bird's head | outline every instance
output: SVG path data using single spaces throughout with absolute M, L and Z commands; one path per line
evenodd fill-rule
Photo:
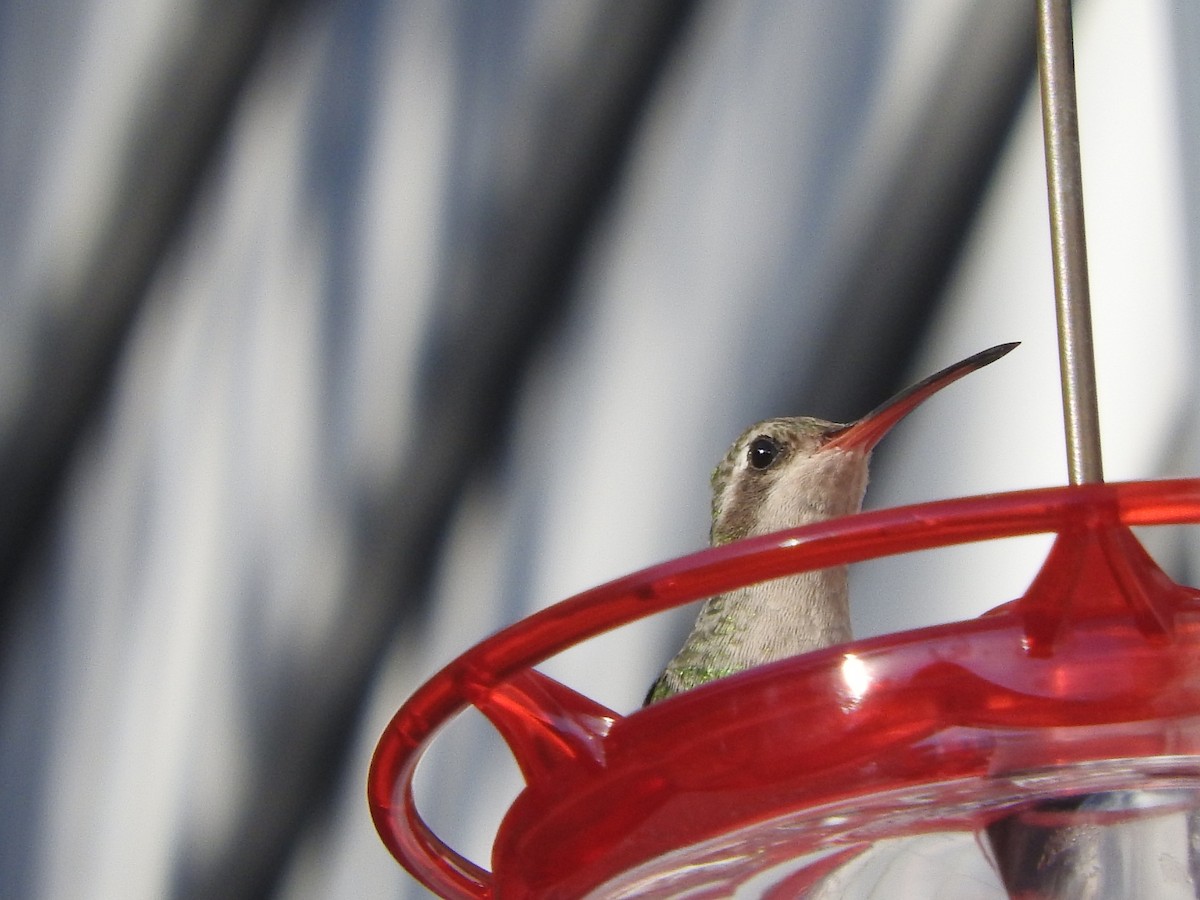
M 719 545 L 738 539 L 856 512 L 860 509 L 867 480 L 867 467 L 871 451 L 883 436 L 898 422 L 929 397 L 957 379 L 1000 358 L 1018 345 L 1013 343 L 996 346 L 950 366 L 899 393 L 853 424 L 838 424 L 811 417 L 789 417 L 769 419 L 750 427 L 737 439 L 712 475 L 713 501 L 712 544 Z

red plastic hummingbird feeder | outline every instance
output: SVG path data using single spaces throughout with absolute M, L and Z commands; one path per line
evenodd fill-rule
M 763 896 L 796 896 L 838 877 L 840 871 L 883 839 L 929 833 L 979 834 L 992 823 L 1027 812 L 1045 822 L 1044 800 L 1133 790 L 1170 799 L 1135 810 L 1061 813 L 1062 822 L 1102 828 L 1105 823 L 1200 809 L 1200 592 L 1173 583 L 1146 554 L 1128 526 L 1200 522 L 1200 479 L 1074 486 L 948 501 L 867 513 L 712 549 L 620 579 L 549 608 L 479 644 L 430 680 L 398 712 L 379 742 L 370 775 L 370 803 L 378 831 L 397 859 L 429 888 L 446 897 L 727 896 L 750 884 Z M 739 586 L 799 571 L 957 543 L 1044 532 L 1059 534 L 1028 594 L 977 619 L 852 643 L 743 672 L 622 717 L 530 668 L 574 643 L 641 617 Z M 415 809 L 411 776 L 436 730 L 469 704 L 484 712 L 508 742 L 528 783 L 499 827 L 490 873 L 465 860 L 431 833 Z
M 1196 896 L 1200 875 L 1200 591 L 1174 583 L 1145 552 L 1130 527 L 1200 522 L 1200 479 L 1101 484 L 1087 295 L 1068 2 L 1039 0 L 1039 48 L 1071 486 L 946 501 L 866 513 L 728 544 L 645 570 L 558 603 L 478 644 L 425 683 L 399 710 L 378 742 L 367 791 L 376 828 L 392 853 L 417 879 L 442 896 L 460 898 L 897 896 L 898 885 L 874 886 L 871 864 L 882 848 L 937 835 L 959 839 L 995 865 L 986 896 Z M 585 639 L 656 612 L 771 578 L 898 553 L 1034 533 L 1057 535 L 1027 594 L 974 620 L 854 642 L 744 671 L 623 716 L 537 672 L 532 666 Z M 412 783 L 417 764 L 440 728 L 470 705 L 484 713 L 508 743 L 527 783 L 498 828 L 489 872 L 458 854 L 431 831 L 416 809 Z M 918 895 L 935 895 L 926 881 Z

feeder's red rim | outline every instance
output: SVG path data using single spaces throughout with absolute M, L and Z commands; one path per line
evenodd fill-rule
M 428 888 L 447 897 L 489 897 L 492 892 L 492 874 L 454 851 L 432 832 L 417 812 L 411 786 L 416 766 L 435 732 L 468 706 L 471 694 L 498 684 L 581 641 L 658 612 L 737 587 L 788 574 L 925 549 L 1021 535 L 1057 532 L 1080 519 L 1081 511 L 1095 521 L 1117 521 L 1128 526 L 1182 524 L 1200 520 L 1200 478 L 1066 486 L 941 501 L 864 513 L 736 542 L 659 564 L 581 593 L 510 626 L 468 650 L 418 689 L 393 717 L 377 744 L 368 778 L 368 801 L 378 833 L 396 859 Z

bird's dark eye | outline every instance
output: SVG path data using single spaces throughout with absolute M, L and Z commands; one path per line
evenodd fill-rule
M 780 447 L 776 440 L 766 435 L 760 435 L 749 444 L 747 457 L 750 466 L 759 470 L 764 470 L 771 466 L 779 456 Z

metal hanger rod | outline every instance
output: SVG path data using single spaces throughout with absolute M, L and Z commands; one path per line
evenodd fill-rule
M 1069 476 L 1071 485 L 1103 481 L 1084 220 L 1070 0 L 1037 0 L 1038 24 L 1037 44 L 1049 202 L 1052 252 Z

